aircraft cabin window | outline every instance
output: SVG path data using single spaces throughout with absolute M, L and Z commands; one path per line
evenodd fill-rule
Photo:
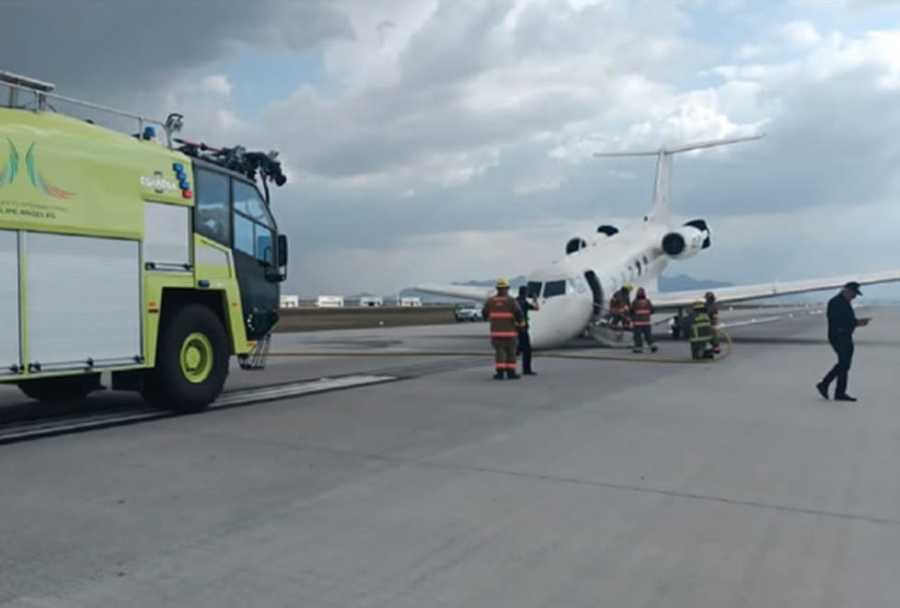
M 642 274 L 642 266 L 640 261 L 637 261 L 636 264 L 637 272 L 638 276 L 641 276 Z
M 566 280 L 559 280 L 557 281 L 548 281 L 545 286 L 544 291 L 544 297 L 547 298 L 563 295 L 566 293 Z
M 542 282 L 530 281 L 527 286 L 528 297 L 536 298 L 539 297 L 541 293 L 541 289 L 543 285 Z
M 647 256 L 644 256 L 643 258 L 644 266 L 649 265 L 649 261 Z

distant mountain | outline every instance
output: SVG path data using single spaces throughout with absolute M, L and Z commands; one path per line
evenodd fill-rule
M 486 287 L 494 287 L 495 285 L 496 279 L 492 279 L 488 280 L 473 280 L 465 282 L 452 283 L 452 284 L 465 286 Z M 521 275 L 508 279 L 512 289 L 517 289 L 518 287 L 527 283 L 527 278 L 523 275 Z
M 734 284 L 715 280 L 697 279 L 684 274 L 681 274 L 673 277 L 662 276 L 659 280 L 659 291 L 662 292 L 708 290 L 725 287 L 730 287 Z

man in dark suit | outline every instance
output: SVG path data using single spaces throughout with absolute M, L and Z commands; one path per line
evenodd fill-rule
M 827 309 L 828 327 L 828 339 L 838 358 L 837 363 L 816 386 L 817 390 L 825 399 L 829 398 L 828 391 L 832 381 L 837 380 L 836 391 L 834 397 L 835 401 L 855 402 L 858 400 L 847 394 L 848 373 L 851 366 L 854 351 L 853 334 L 856 328 L 868 324 L 869 319 L 857 319 L 851 303 L 856 297 L 861 295 L 859 282 L 850 282 L 845 284 L 841 291 L 829 301 Z

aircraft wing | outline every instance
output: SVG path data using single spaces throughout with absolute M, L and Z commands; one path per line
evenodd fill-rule
M 706 291 L 713 291 L 719 304 L 799 294 L 840 288 L 849 281 L 856 281 L 863 285 L 868 285 L 893 282 L 900 282 L 900 269 L 860 275 L 853 275 L 815 279 L 779 282 L 719 288 L 710 290 L 697 290 L 673 292 L 661 292 L 653 295 L 653 305 L 657 310 L 688 308 L 697 300 L 702 300 Z
M 495 293 L 495 289 L 487 287 L 482 287 L 447 284 L 436 284 L 430 283 L 414 287 L 415 290 L 433 294 L 482 302 Z
M 825 314 L 825 308 L 821 306 L 814 309 L 803 310 L 801 309 L 788 309 L 787 311 L 764 314 L 761 316 L 741 317 L 730 320 L 720 320 L 718 326 L 721 329 L 729 329 L 788 320 L 793 320 L 811 316 L 820 316 Z

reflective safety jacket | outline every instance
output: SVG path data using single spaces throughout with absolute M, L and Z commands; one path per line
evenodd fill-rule
M 651 325 L 651 318 L 653 311 L 653 307 L 651 301 L 646 298 L 638 298 L 633 301 L 631 305 L 631 310 L 632 324 L 637 327 L 645 327 Z
M 628 306 L 621 298 L 617 297 L 613 297 L 610 302 L 609 308 L 609 312 L 613 315 L 622 316 L 626 316 L 628 313 Z
M 706 304 L 706 311 L 709 316 L 710 320 L 713 325 L 716 325 L 718 321 L 719 309 L 718 303 L 714 301 L 713 302 L 707 301 Z
M 524 319 L 522 311 L 514 298 L 508 295 L 502 296 L 497 295 L 488 299 L 482 310 L 483 317 L 490 321 L 490 334 L 493 339 L 514 338 L 518 336 L 518 329 L 524 325 Z
M 709 342 L 713 339 L 713 327 L 709 315 L 705 312 L 698 312 L 691 318 L 691 327 L 689 339 L 690 343 Z

